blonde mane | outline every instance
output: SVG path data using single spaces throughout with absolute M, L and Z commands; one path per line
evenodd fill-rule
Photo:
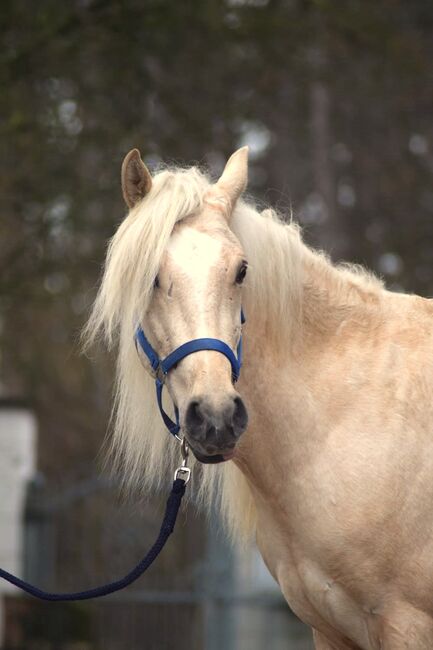
M 112 425 L 113 432 L 109 445 L 115 466 L 127 484 L 144 488 L 159 487 L 179 461 L 179 449 L 163 425 L 156 403 L 154 382 L 143 369 L 134 347 L 133 336 L 141 314 L 146 310 L 164 251 L 176 223 L 201 210 L 205 192 L 211 183 L 208 177 L 196 168 L 184 169 L 164 169 L 153 177 L 152 191 L 125 218 L 109 244 L 102 283 L 91 315 L 83 333 L 85 346 L 92 344 L 99 335 L 103 335 L 109 347 L 118 346 L 117 369 Z M 329 276 L 341 278 L 342 285 L 348 281 L 360 289 L 375 292 L 381 285 L 364 272 L 347 267 L 340 269 L 332 266 L 322 254 L 312 251 L 302 242 L 298 225 L 285 223 L 272 209 L 259 213 L 253 205 L 240 200 L 232 217 L 231 227 L 241 243 L 250 264 L 248 279 L 244 291 L 244 305 L 249 321 L 262 325 L 269 339 L 278 345 L 292 336 L 301 323 L 305 262 L 322 267 Z M 217 498 L 224 518 L 232 532 L 251 533 L 254 528 L 255 515 L 251 494 L 245 479 L 231 462 L 220 465 L 202 467 L 196 482 L 196 491 L 205 507 Z M 170 414 L 172 405 L 168 399 L 164 406 Z

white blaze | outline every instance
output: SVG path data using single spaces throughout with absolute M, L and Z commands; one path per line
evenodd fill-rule
M 184 227 L 178 232 L 174 233 L 170 240 L 167 250 L 170 260 L 177 267 L 176 272 L 187 276 L 191 283 L 190 287 L 194 297 L 194 301 L 197 307 L 206 305 L 206 300 L 210 293 L 211 275 L 221 258 L 222 243 L 209 235 L 188 227 Z M 199 310 L 193 315 L 199 319 L 204 310 Z

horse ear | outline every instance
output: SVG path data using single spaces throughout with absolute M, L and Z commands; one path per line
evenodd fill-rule
M 138 149 L 132 149 L 126 156 L 123 162 L 121 172 L 121 181 L 123 196 L 126 203 L 130 209 L 134 207 L 138 201 L 144 198 L 151 188 L 152 184 L 152 179 L 149 171 L 141 159 L 140 153 Z
M 221 190 L 229 196 L 232 207 L 245 189 L 247 185 L 248 177 L 248 146 L 245 146 L 234 152 L 227 162 L 221 176 L 217 182 L 216 187 Z

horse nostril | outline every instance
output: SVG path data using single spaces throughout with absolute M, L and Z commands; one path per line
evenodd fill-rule
M 247 411 L 243 402 L 239 396 L 234 399 L 234 404 L 235 406 L 232 420 L 235 432 L 239 432 L 238 435 L 244 431 L 247 425 L 248 420 L 248 416 Z
M 200 402 L 196 400 L 190 402 L 189 406 L 188 406 L 185 418 L 187 427 L 190 428 L 198 427 L 203 424 L 204 420 L 203 414 L 200 409 Z

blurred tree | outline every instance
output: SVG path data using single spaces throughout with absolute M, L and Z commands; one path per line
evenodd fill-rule
M 77 336 L 93 297 L 107 239 L 123 216 L 118 177 L 122 157 L 130 147 L 139 146 L 151 168 L 168 161 L 205 164 L 216 174 L 227 155 L 241 143 L 251 144 L 251 192 L 283 210 L 293 209 L 311 242 L 329 250 L 334 257 L 361 261 L 388 277 L 393 287 L 432 293 L 433 194 L 430 188 L 432 168 L 432 5 L 424 0 L 334 3 L 329 0 L 236 0 L 200 2 L 77 0 L 67 4 L 44 0 L 31 5 L 24 0 L 4 1 L 0 10 L 2 45 L 0 57 L 2 153 L 0 183 L 2 232 L 0 252 L 2 391 L 24 393 L 32 397 L 41 418 L 41 467 L 50 474 L 62 477 L 89 464 L 100 445 L 110 404 L 107 360 L 96 367 L 78 355 Z

